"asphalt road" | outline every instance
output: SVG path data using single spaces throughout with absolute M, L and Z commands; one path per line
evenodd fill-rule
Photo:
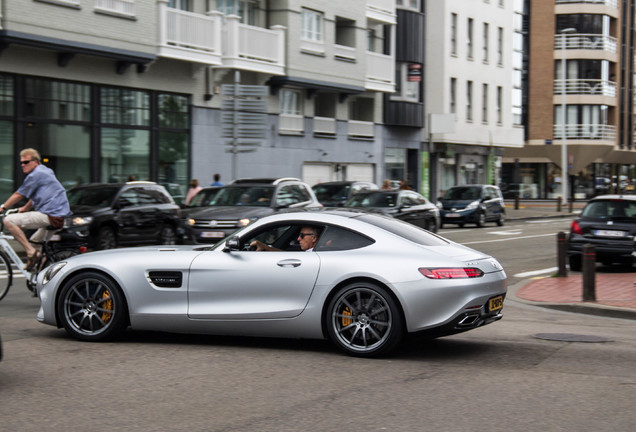
M 128 331 L 122 340 L 112 343 L 81 343 L 66 336 L 65 332 L 37 323 L 34 318 L 38 305 L 20 281 L 0 304 L 0 328 L 6 357 L 0 363 L 0 429 L 10 431 L 62 430 L 75 431 L 165 431 L 463 431 L 632 431 L 636 422 L 636 367 L 636 334 L 633 321 L 578 315 L 526 306 L 507 300 L 502 321 L 467 333 L 425 342 L 411 342 L 391 358 L 372 360 L 357 359 L 340 354 L 327 341 L 309 341 L 176 335 Z M 536 244 L 522 240 L 484 243 L 491 237 L 500 238 L 488 228 L 473 232 L 466 228 L 457 231 L 478 249 L 498 248 L 509 263 L 508 273 L 547 265 L 539 258 L 525 258 L 529 266 L 522 266 L 510 251 L 546 249 L 538 233 L 534 234 Z M 603 338 L 603 343 L 568 342 L 536 338 L 542 334 Z

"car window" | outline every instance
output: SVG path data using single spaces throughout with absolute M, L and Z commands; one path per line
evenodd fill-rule
M 192 199 L 188 205 L 188 207 L 198 207 L 211 205 L 217 193 L 218 193 L 219 189 L 203 189 L 196 194 Z
M 378 193 L 373 193 L 367 194 L 365 193 L 355 195 L 344 205 L 348 207 L 395 207 L 397 203 L 398 193 L 386 193 L 380 192 Z
M 386 216 L 374 214 L 364 214 L 356 217 L 365 222 L 369 223 L 412 242 L 427 246 L 440 246 L 450 244 L 446 240 L 430 232 L 404 221 Z
M 251 233 L 247 236 L 240 239 L 243 246 L 248 245 L 254 240 L 258 240 L 277 249 L 285 251 L 302 251 L 297 239 L 302 227 L 308 224 L 295 222 L 293 223 L 282 223 L 268 225 L 263 228 Z
M 350 186 L 347 184 L 336 184 L 322 185 L 318 184 L 313 187 L 314 192 L 316 195 L 318 200 L 343 200 L 348 198 Z M 355 193 L 360 188 L 354 190 Z
M 332 226 L 327 226 L 323 231 L 318 242 L 314 250 L 318 252 L 335 251 L 339 251 L 357 249 L 373 244 L 374 240 L 355 232 L 340 227 Z
M 68 192 L 68 196 L 69 204 L 73 206 L 76 205 L 81 205 L 90 206 L 103 207 L 110 206 L 119 189 L 118 187 L 106 187 L 94 188 L 90 188 L 85 188 L 73 189 Z
M 455 200 L 475 200 L 480 199 L 481 195 L 481 187 L 453 187 L 446 192 L 444 199 Z
M 136 188 L 135 191 L 138 197 L 138 205 L 147 205 L 160 204 L 165 203 L 165 197 L 157 190 L 150 188 Z
M 606 218 L 636 218 L 636 202 L 630 202 L 622 200 L 599 200 L 595 201 L 592 201 L 587 204 L 582 213 L 583 217 L 597 218 L 601 219 Z
M 276 205 L 285 207 L 302 202 L 308 201 L 311 199 L 309 194 L 307 190 L 299 185 L 284 185 L 280 187 L 276 195 Z
M 127 207 L 139 205 L 139 200 L 138 195 L 135 189 L 130 189 L 123 191 L 119 198 L 119 205 L 122 207 Z

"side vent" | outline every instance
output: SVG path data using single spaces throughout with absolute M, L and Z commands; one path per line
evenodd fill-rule
M 182 273 L 177 271 L 149 271 L 149 278 L 151 283 L 158 287 L 163 288 L 180 288 L 182 285 Z

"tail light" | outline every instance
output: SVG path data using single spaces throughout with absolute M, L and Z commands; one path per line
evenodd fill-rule
M 574 234 L 582 235 L 583 233 L 579 223 L 577 222 L 579 221 L 573 221 L 570 229 L 571 233 Z
M 87 247 L 85 246 L 80 246 L 78 250 L 80 254 L 83 253 L 87 252 Z
M 481 277 L 484 275 L 483 271 L 477 268 L 419 268 L 420 273 L 426 277 L 430 279 L 449 279 L 472 278 Z

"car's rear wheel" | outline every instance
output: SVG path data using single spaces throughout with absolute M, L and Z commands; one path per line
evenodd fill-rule
M 362 357 L 375 357 L 387 354 L 398 346 L 403 336 L 403 326 L 401 313 L 396 303 L 386 289 L 372 283 L 364 282 L 355 282 L 340 289 L 332 299 L 327 310 L 325 320 L 329 337 L 338 348 L 351 355 Z
M 111 227 L 106 226 L 101 228 L 98 234 L 98 243 L 97 245 L 99 250 L 113 249 L 117 247 L 117 242 L 115 230 Z
M 93 272 L 85 272 L 75 276 L 65 283 L 61 290 L 57 305 L 57 313 L 62 325 L 71 336 L 84 341 L 100 341 L 112 339 L 122 333 L 127 325 L 127 310 L 123 295 L 116 283 L 109 278 L 99 273 Z
M 169 225 L 164 225 L 162 229 L 160 239 L 160 243 L 164 245 L 172 245 L 176 244 L 176 233 L 173 227 Z
M 582 267 L 582 259 L 581 255 L 569 255 L 569 266 L 570 270 L 575 271 L 581 271 Z

